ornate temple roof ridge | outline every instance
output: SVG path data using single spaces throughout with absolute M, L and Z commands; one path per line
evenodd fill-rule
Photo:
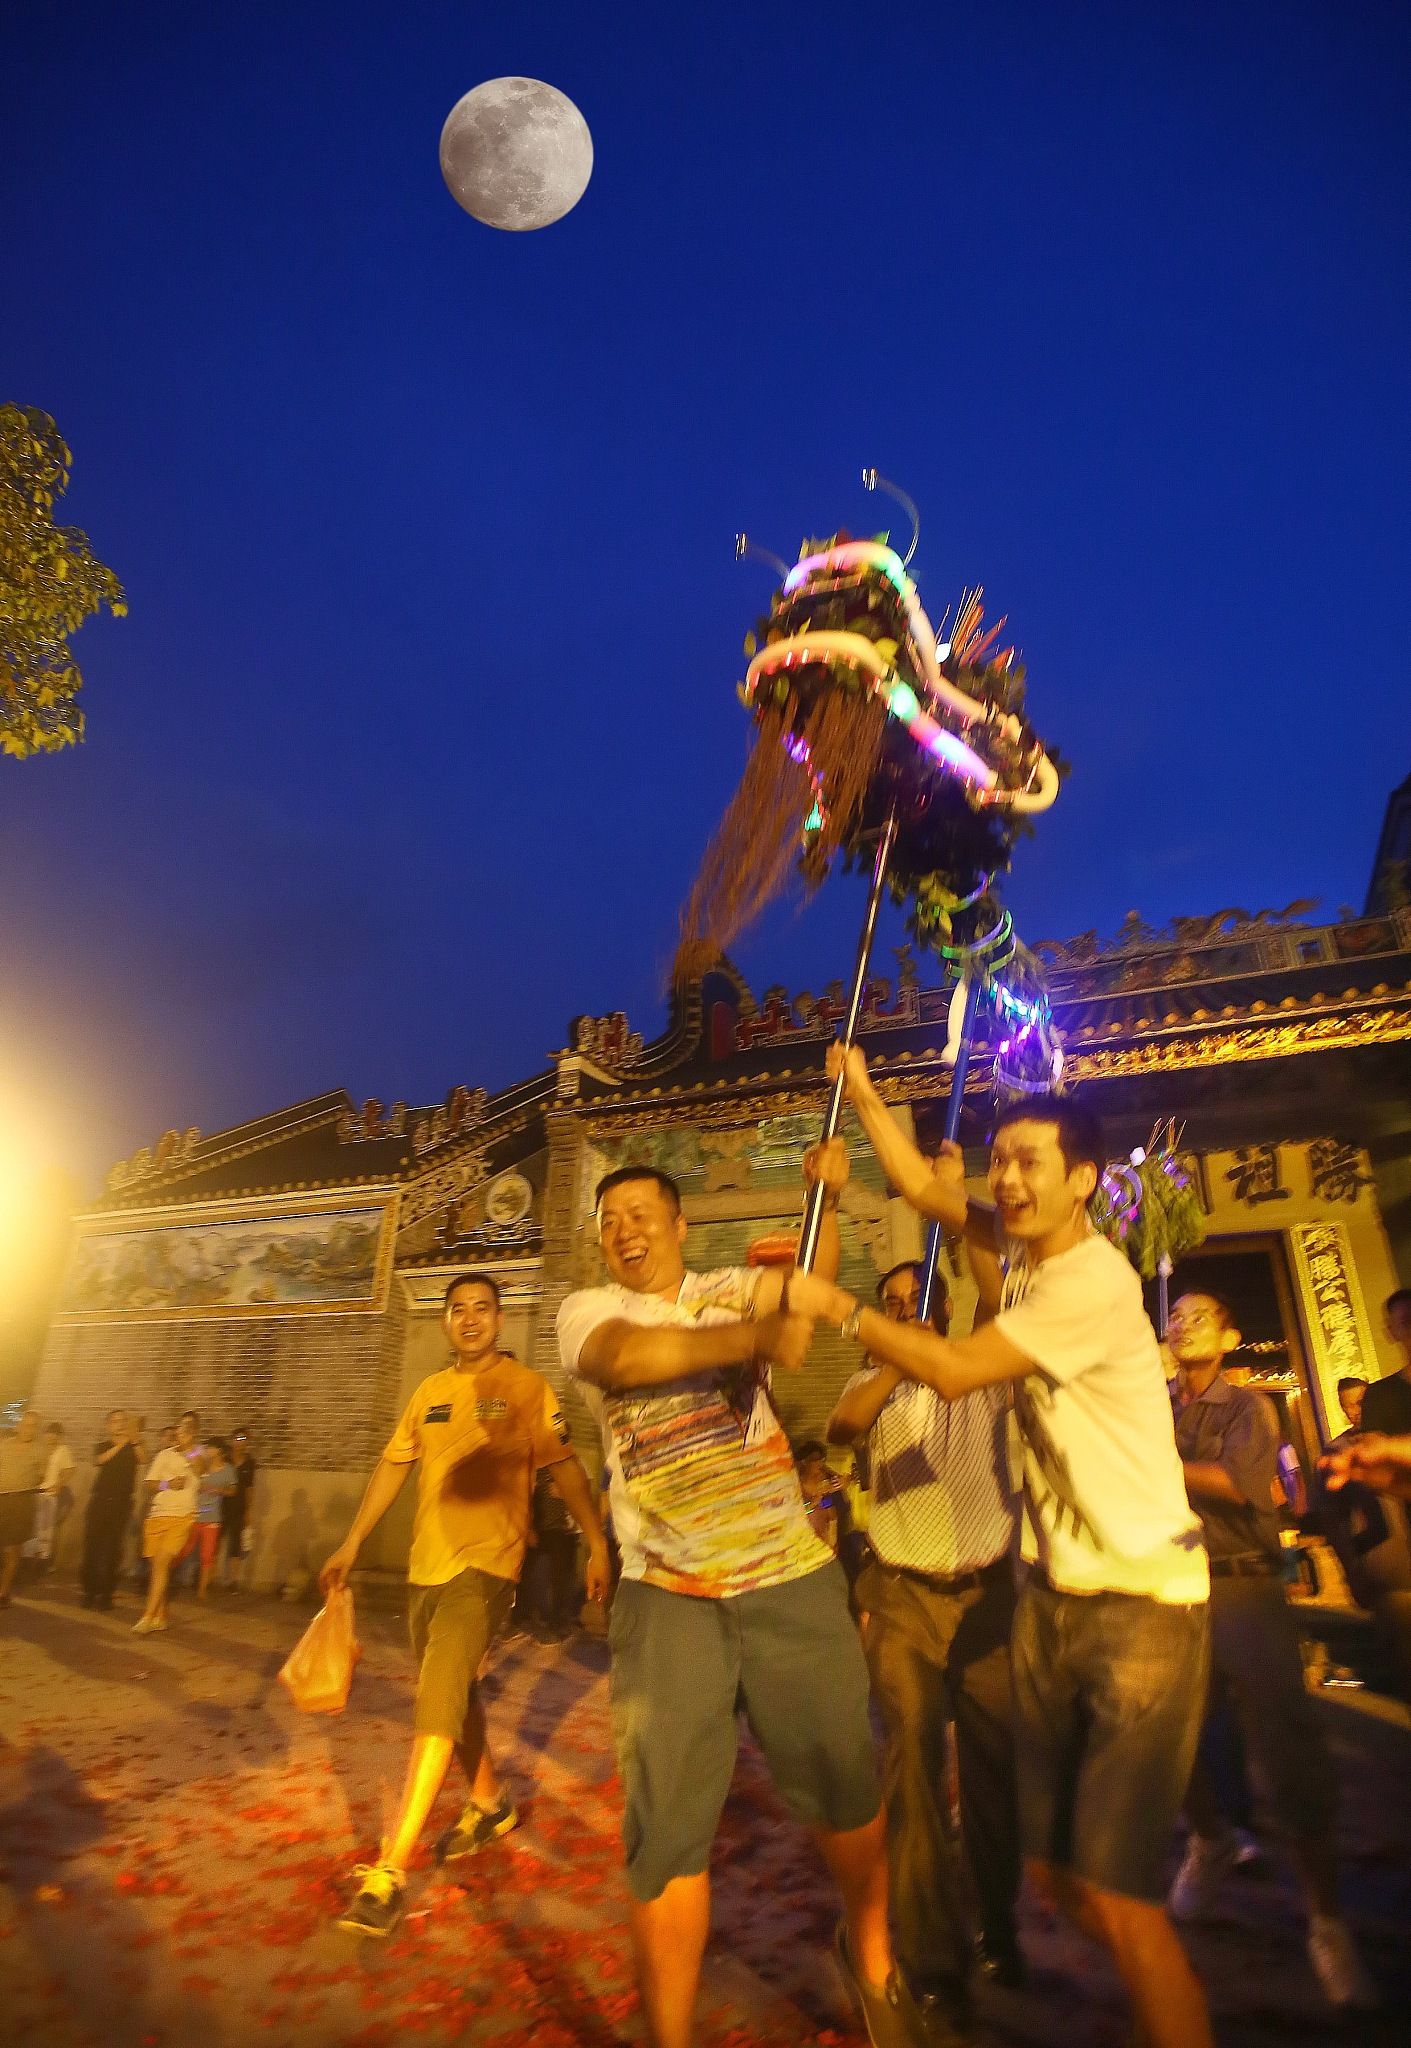
M 116 1162 L 107 1175 L 105 1195 L 93 1206 L 97 1209 L 127 1206 L 134 1197 L 146 1204 L 157 1189 L 186 1182 L 228 1159 L 281 1143 L 333 1120 L 350 1102 L 345 1090 L 334 1090 L 245 1121 L 214 1134 L 204 1134 L 195 1126 L 169 1130 L 150 1147 L 141 1147 L 126 1159 Z
M 547 1070 L 492 1094 L 458 1085 L 441 1103 L 415 1107 L 399 1102 L 388 1107 L 373 1097 L 358 1106 L 345 1089 L 332 1091 L 208 1136 L 195 1129 L 174 1132 L 110 1169 L 105 1194 L 90 1207 L 92 1212 L 152 1205 L 155 1199 L 210 1200 L 412 1180 L 472 1145 L 483 1148 L 494 1140 L 498 1130 L 553 1094 L 554 1073 Z M 275 1174 L 245 1164 L 260 1158 L 280 1161 Z
M 1049 963 L 1055 1021 L 1069 1046 L 1152 1040 L 1202 1029 L 1221 1033 L 1277 1017 L 1288 1025 L 1301 1018 L 1327 1037 L 1327 1016 L 1353 1008 L 1411 1014 L 1411 911 L 1318 925 L 1303 921 L 1311 903 L 1305 899 L 1278 911 L 1224 911 L 1204 919 L 1176 919 L 1158 931 L 1129 919 L 1111 943 L 1083 934 L 1066 949 L 1049 940 L 1035 949 Z M 699 1028 L 685 1030 L 686 1005 L 657 1040 L 645 1042 L 623 1013 L 574 1020 L 575 1045 L 558 1056 L 558 1099 L 587 1109 L 691 1093 L 743 1091 L 792 1079 L 791 1056 L 835 1036 L 847 1012 L 843 982 L 830 982 L 820 994 L 771 986 L 744 1008 L 742 979 L 732 967 L 727 977 L 711 970 L 691 993 L 690 1018 Z M 858 1024 L 861 1041 L 878 1058 L 923 1064 L 940 1062 L 954 981 L 922 985 L 911 947 L 896 949 L 897 975 L 869 979 Z M 1386 1036 L 1388 1020 L 1378 1017 L 1365 1028 Z
M 724 958 L 697 982 L 672 992 L 666 1027 L 652 1040 L 633 1029 L 625 1012 L 576 1016 L 552 1066 L 495 1092 L 458 1083 L 441 1102 L 416 1107 L 332 1091 L 212 1134 L 173 1131 L 113 1169 L 97 1210 L 149 1207 L 155 1200 L 209 1201 L 376 1184 L 419 1189 L 433 1170 L 461 1168 L 520 1134 L 529 1146 L 543 1110 L 555 1102 L 597 1113 L 663 1099 L 739 1104 L 821 1085 L 820 1048 L 840 1027 L 847 1006 L 842 981 L 794 994 L 773 984 L 757 998 L 735 964 Z M 1311 899 L 1276 910 L 1228 910 L 1152 928 L 1133 913 L 1109 941 L 1088 933 L 1034 947 L 1049 969 L 1055 1017 L 1076 1079 L 1223 1059 L 1267 1058 L 1306 1047 L 1367 1044 L 1411 1036 L 1411 908 L 1311 924 Z M 896 972 L 868 980 L 859 1027 L 864 1048 L 911 1091 L 934 1086 L 942 1067 L 949 984 L 923 984 L 911 947 L 895 952 Z

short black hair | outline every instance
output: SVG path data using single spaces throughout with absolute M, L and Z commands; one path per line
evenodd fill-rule
M 905 1260 L 898 1263 L 881 1275 L 876 1284 L 875 1293 L 879 1302 L 883 1301 L 883 1291 L 887 1283 L 901 1274 L 908 1272 L 914 1273 L 919 1286 L 922 1281 L 922 1270 L 920 1262 L 913 1260 Z
M 1339 1394 L 1350 1388 L 1357 1387 L 1365 1388 L 1369 1384 L 1366 1379 L 1358 1375 L 1341 1376 L 1336 1383 L 1336 1389 Z
M 655 1182 L 666 1199 L 674 1214 L 680 1214 L 682 1206 L 680 1190 L 676 1181 L 668 1174 L 652 1165 L 644 1163 L 628 1163 L 608 1173 L 600 1179 L 595 1190 L 593 1207 L 596 1214 L 606 1193 L 617 1186 L 636 1181 L 649 1180 Z
M 1384 1312 L 1390 1312 L 1394 1307 L 1403 1306 L 1411 1310 L 1411 1286 L 1395 1290 L 1386 1300 L 1384 1307 Z
M 809 1438 L 801 1441 L 793 1447 L 793 1455 L 796 1463 L 801 1463 L 813 1458 L 822 1458 L 826 1460 L 827 1453 L 825 1444 L 821 1440 Z
M 209 1440 L 208 1447 L 217 1451 L 222 1457 L 228 1461 L 230 1457 L 230 1445 L 225 1439 L 218 1437 L 213 1437 Z
M 1071 1174 L 1079 1165 L 1092 1163 L 1100 1180 L 1106 1164 L 1106 1154 L 1101 1122 L 1096 1114 L 1071 1096 L 1046 1093 L 1020 1097 L 1002 1106 L 994 1120 L 991 1137 L 1022 1120 L 1056 1125 L 1059 1146 L 1067 1171 Z
M 199 1416 L 198 1411 L 191 1410 L 181 1412 L 178 1421 L 189 1419 L 190 1418 L 199 1430 Z
M 502 1305 L 500 1288 L 496 1280 L 482 1272 L 471 1271 L 457 1275 L 448 1283 L 443 1296 L 443 1312 L 449 1308 L 454 1293 L 463 1286 L 470 1284 L 481 1286 L 490 1293 L 498 1310 Z
M 1181 1287 L 1177 1300 L 1187 1295 L 1196 1296 L 1211 1303 L 1217 1312 L 1222 1326 L 1227 1329 L 1238 1329 L 1238 1322 L 1231 1304 L 1224 1296 L 1212 1289 L 1193 1281 L 1189 1285 Z
M 920 1260 L 903 1260 L 882 1274 L 876 1285 L 875 1294 L 880 1304 L 884 1298 L 883 1291 L 888 1282 L 902 1273 L 910 1272 L 915 1275 L 919 1288 L 924 1282 L 924 1267 Z M 933 1301 L 938 1297 L 949 1301 L 949 1288 L 938 1267 L 936 1274 Z

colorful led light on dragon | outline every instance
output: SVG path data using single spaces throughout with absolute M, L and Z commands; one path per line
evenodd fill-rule
M 995 787 L 998 777 L 979 755 L 925 712 L 911 686 L 899 679 L 881 686 L 890 713 L 901 721 L 919 745 L 953 771 L 988 790 Z
M 879 542 L 842 542 L 827 552 L 803 557 L 785 577 L 783 588 L 785 596 L 792 594 L 812 575 L 821 571 L 835 572 L 867 567 L 877 570 L 891 582 L 900 594 L 905 595 L 910 581 L 903 563 L 893 550 Z

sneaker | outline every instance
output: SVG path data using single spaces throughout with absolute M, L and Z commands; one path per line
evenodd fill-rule
M 1242 1844 L 1232 1828 L 1217 1837 L 1208 1839 L 1192 1833 L 1180 1869 L 1167 1896 L 1167 1908 L 1174 1919 L 1181 1921 L 1197 1920 L 1208 1916 L 1212 1909 L 1221 1881 L 1239 1864 Z
M 485 1810 L 473 1800 L 468 1802 L 459 1819 L 438 1842 L 438 1852 L 442 1861 L 457 1860 L 475 1853 L 494 1839 L 506 1835 L 520 1824 L 520 1815 L 509 1796 L 503 1795 L 495 1809 Z
M 1348 1926 L 1339 1916 L 1315 1915 L 1310 1920 L 1307 1948 L 1310 1961 L 1328 2002 L 1340 2010 L 1372 2011 L 1380 2005 L 1379 1996 L 1365 1969 Z
M 373 1864 L 356 1866 L 354 1874 L 361 1882 L 360 1889 L 336 1923 L 341 1930 L 385 1939 L 396 1928 L 403 1914 L 406 1882 L 404 1874 L 384 1861 Z
M 876 1990 L 866 1984 L 854 1967 L 851 1958 L 845 1922 L 840 1921 L 835 1938 L 835 1951 L 844 1980 L 865 2025 L 872 2048 L 933 2048 L 934 2038 L 899 1970 L 894 1967 L 884 1989 Z

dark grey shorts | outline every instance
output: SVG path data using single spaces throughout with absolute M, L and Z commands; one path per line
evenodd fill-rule
M 1210 1654 L 1208 1609 L 1122 1593 L 1066 1594 L 1031 1578 L 1020 1594 L 1011 1649 L 1021 1837 L 1025 1854 L 1115 1893 L 1155 1903 L 1163 1899 L 1173 1830 L 1187 1790 L 1205 1709 Z
M 868 1824 L 881 1808 L 878 1772 L 868 1713 L 868 1677 L 841 1570 L 834 1562 L 784 1585 L 716 1601 L 624 1579 L 616 1591 L 610 1624 L 612 1724 L 624 1794 L 623 1833 L 629 1888 L 640 1901 L 655 1898 L 673 1878 L 703 1873 L 734 1770 L 738 1737 L 736 1714 L 743 1711 L 789 1811 L 807 1824 L 842 1833 Z
M 441 1586 L 410 1586 L 409 1629 L 412 1647 L 420 1666 L 414 1712 L 414 1731 L 420 1735 L 439 1735 L 456 1742 L 460 1737 L 473 1694 L 479 1667 L 491 1642 L 504 1624 L 513 1605 L 514 1583 L 469 1567 Z

